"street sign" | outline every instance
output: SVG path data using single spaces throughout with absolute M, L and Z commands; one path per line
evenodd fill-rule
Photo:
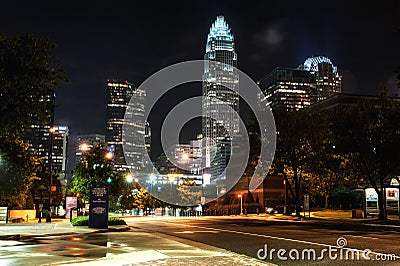
M 304 211 L 308 211 L 310 210 L 309 205 L 309 196 L 310 195 L 306 194 L 304 196 Z
M 89 224 L 89 228 L 108 228 L 108 191 L 107 187 L 92 187 L 90 191 Z
M 77 198 L 78 197 L 74 197 L 68 196 L 66 198 L 66 212 L 65 217 L 66 219 L 70 218 L 70 212 L 72 208 L 77 208 L 78 203 Z

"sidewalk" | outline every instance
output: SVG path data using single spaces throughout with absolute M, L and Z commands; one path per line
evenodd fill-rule
M 20 240 L 34 237 L 39 236 L 52 236 L 72 234 L 83 234 L 99 232 L 114 231 L 120 231 L 129 230 L 129 227 L 125 225 L 111 226 L 107 229 L 101 229 L 89 228 L 86 226 L 71 226 L 69 219 L 53 219 L 52 223 L 41 222 L 43 223 L 38 223 L 37 219 L 33 219 L 28 222 L 22 223 L 16 223 L 0 224 L 0 239 L 4 240 L 11 239 L 16 240 Z
M 125 225 L 111 226 L 107 229 L 96 229 L 85 226 L 81 226 L 75 227 L 71 225 L 68 219 L 54 219 L 52 223 L 38 223 L 34 221 L 27 223 L 0 224 L 0 264 L 2 264 L 2 255 L 7 254 L 13 261 L 13 256 L 7 253 L 8 242 L 28 241 L 37 237 L 41 238 L 46 237 L 69 235 L 77 234 L 81 235 L 93 233 L 99 233 L 121 231 L 129 231 L 130 237 L 140 239 L 131 251 L 100 258 L 79 258 L 49 263 L 52 253 L 49 253 L 48 258 L 45 263 L 35 260 L 34 265 L 67 265 L 92 266 L 106 265 L 110 266 L 117 265 L 130 265 L 134 266 L 145 265 L 189 265 L 204 266 L 213 265 L 217 266 L 232 265 L 253 265 L 257 266 L 266 265 L 276 265 L 274 264 L 265 262 L 243 255 L 235 253 L 219 248 L 188 240 L 145 231 Z M 25 265 L 17 262 L 12 265 Z

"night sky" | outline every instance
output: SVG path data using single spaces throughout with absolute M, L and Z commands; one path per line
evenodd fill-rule
M 311 55 L 324 55 L 330 58 L 343 76 L 343 92 L 362 94 L 376 94 L 380 85 L 385 84 L 391 88 L 395 87 L 395 69 L 400 63 L 400 32 L 396 31 L 400 26 L 400 1 L 388 1 L 376 1 L 372 4 L 362 1 L 244 1 L 244 5 L 237 1 L 145 1 L 93 1 L 89 4 L 70 1 L 54 1 L 47 3 L 40 1 L 8 1 L 1 4 L 0 32 L 10 35 L 29 33 L 46 38 L 58 44 L 56 55 L 63 65 L 70 80 L 70 84 L 64 84 L 57 92 L 55 124 L 69 125 L 70 131 L 70 150 L 72 152 L 76 134 L 105 133 L 106 80 L 114 78 L 139 84 L 156 71 L 171 64 L 187 60 L 203 59 L 208 31 L 217 15 L 224 15 L 234 34 L 239 68 L 257 81 L 276 67 L 296 67 Z M 201 94 L 201 87 L 199 83 L 197 87 L 189 86 L 164 99 L 164 103 L 173 104 L 188 96 Z

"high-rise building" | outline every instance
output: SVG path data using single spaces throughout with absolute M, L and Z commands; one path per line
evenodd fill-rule
M 105 140 L 109 150 L 114 153 L 114 166 L 120 170 L 131 170 L 134 174 L 143 171 L 144 167 L 149 163 L 145 158 L 146 146 L 150 147 L 145 144 L 146 140 L 146 131 L 149 136 L 147 142 L 150 138 L 150 131 L 148 125 L 146 127 L 144 104 L 145 92 L 142 88 L 138 88 L 128 81 L 123 82 L 115 81 L 108 81 L 107 84 L 109 92 L 107 107 L 107 126 Z M 125 131 L 125 139 L 123 139 L 123 126 Z
M 207 37 L 206 50 L 204 58 L 205 62 L 203 78 L 203 101 L 202 105 L 203 119 L 203 135 L 205 142 L 203 146 L 204 152 L 204 161 L 203 163 L 205 171 L 211 173 L 212 161 L 212 155 L 219 146 L 217 143 L 239 133 L 239 120 L 237 114 L 239 110 L 239 77 L 236 69 L 237 63 L 237 54 L 235 50 L 234 37 L 229 26 L 226 22 L 223 16 L 218 16 L 216 20 L 212 25 L 209 33 Z M 213 180 L 220 178 L 215 176 L 210 178 Z
M 69 130 L 67 126 L 54 125 L 50 130 L 50 137 L 52 138 L 51 143 L 52 143 L 51 152 L 51 165 L 52 173 L 53 177 L 57 175 L 57 178 L 60 182 L 61 186 L 60 190 L 64 194 L 66 190 L 67 183 L 66 172 L 67 161 L 68 143 Z
M 51 129 L 53 124 L 54 118 L 54 108 L 50 108 L 45 110 L 47 113 L 46 121 L 40 120 L 36 117 L 32 117 L 33 121 L 30 129 L 27 133 L 25 137 L 25 141 L 31 144 L 30 150 L 35 152 L 38 158 L 40 158 L 47 172 L 50 172 L 50 162 L 51 140 Z M 42 95 L 39 100 L 39 103 L 41 103 L 45 106 L 54 106 L 55 98 L 54 92 L 53 94 Z M 57 166 L 53 165 L 52 168 Z
M 52 169 L 53 173 L 57 173 L 60 177 L 64 176 L 63 172 L 66 170 L 67 160 L 67 149 L 69 130 L 67 126 L 63 126 L 57 125 L 52 128 L 51 132 L 52 136 L 52 146 L 53 144 L 52 151 Z
M 82 152 L 89 150 L 94 147 L 102 147 L 106 146 L 105 141 L 105 135 L 97 134 L 80 134 L 82 135 L 77 135 L 76 140 L 75 152 L 76 158 L 76 162 L 80 162 L 82 157 Z
M 330 59 L 324 56 L 313 56 L 306 59 L 304 63 L 298 68 L 306 70 L 315 75 L 316 85 L 316 89 L 312 91 L 311 95 L 311 99 L 312 103 L 317 103 L 330 97 L 336 94 L 341 92 L 341 80 L 342 78 L 339 74 L 336 66 L 334 66 Z
M 202 139 L 196 139 L 194 140 L 190 140 L 190 144 L 176 144 L 171 147 L 164 152 L 156 158 L 155 165 L 158 172 L 162 174 L 175 174 L 198 175 L 202 174 Z
M 300 65 L 297 69 L 289 68 L 276 68 L 258 83 L 264 95 L 260 95 L 260 101 L 270 104 L 272 109 L 280 108 L 288 111 L 297 110 L 317 103 L 329 97 L 341 92 L 341 77 L 337 71 L 337 67 L 334 66 L 329 58 L 321 56 L 307 58 L 304 63 Z
M 131 82 L 125 81 L 107 80 L 108 95 L 107 104 L 106 121 L 107 119 L 106 129 L 105 140 L 109 150 L 114 153 L 115 168 L 127 168 L 126 163 L 123 152 L 122 141 L 122 129 L 124 122 L 124 118 L 126 109 L 133 94 L 135 87 Z
M 314 75 L 309 71 L 298 69 L 280 68 L 276 68 L 258 83 L 264 95 L 261 95 L 261 103 L 268 102 L 273 110 L 277 108 L 289 111 L 292 110 L 297 110 L 311 105 L 311 99 L 310 95 L 312 91 L 315 91 L 316 83 Z
M 151 151 L 151 130 L 150 125 L 146 120 L 145 125 L 145 144 L 147 152 L 149 155 L 150 157 Z

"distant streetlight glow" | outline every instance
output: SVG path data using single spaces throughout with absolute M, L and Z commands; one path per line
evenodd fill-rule
M 127 182 L 130 183 L 132 183 L 134 178 L 133 178 L 132 174 L 128 173 L 125 177 Z
M 189 159 L 189 155 L 187 153 L 183 153 L 182 155 L 182 159 L 187 160 Z
M 87 143 L 83 143 L 79 145 L 79 150 L 83 152 L 85 152 L 89 150 L 90 148 L 88 144 Z
M 106 159 L 110 160 L 114 157 L 113 156 L 112 152 L 108 152 L 106 155 Z

